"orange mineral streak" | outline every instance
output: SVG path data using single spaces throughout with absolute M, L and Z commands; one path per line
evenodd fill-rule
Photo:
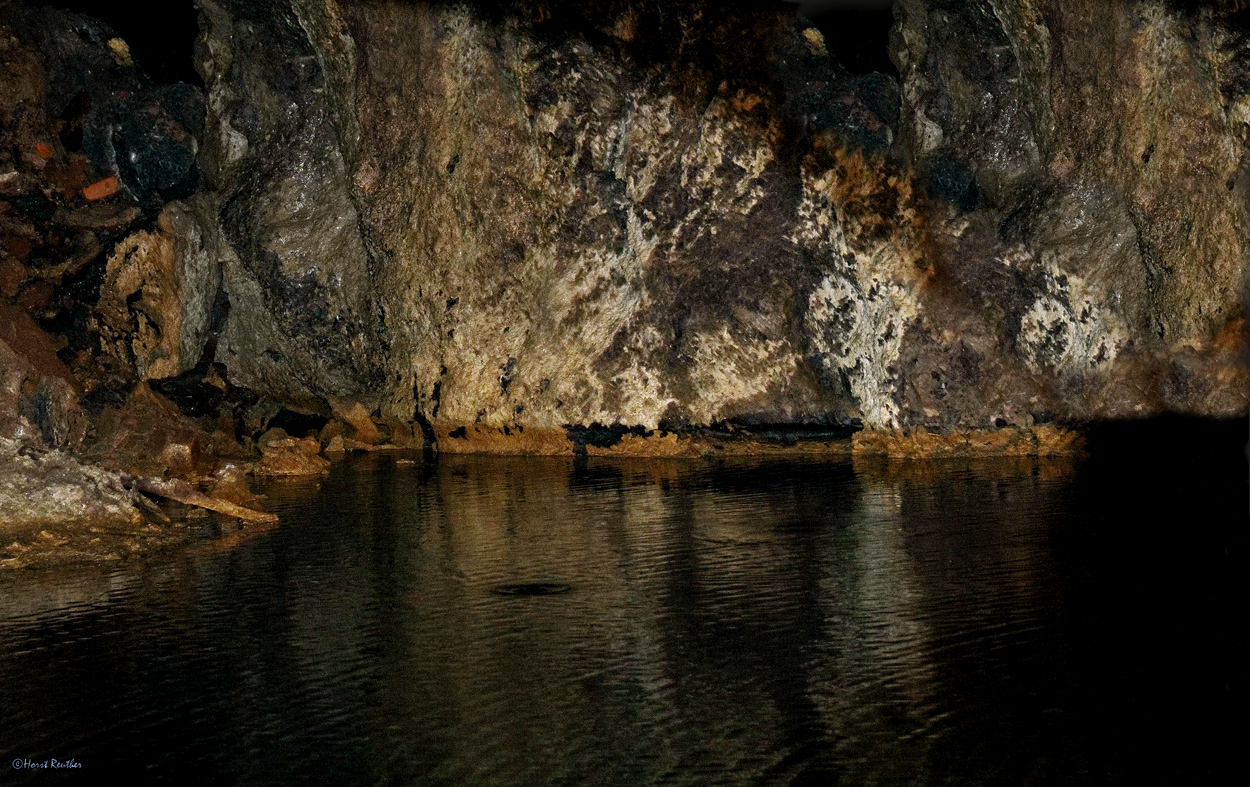
M 36 151 L 43 159 L 51 159 L 54 153 L 53 149 L 47 144 L 43 142 L 37 142 L 35 146 Z
M 110 176 L 85 187 L 82 191 L 84 198 L 89 201 L 93 201 L 103 199 L 117 193 L 120 189 L 120 184 L 115 176 Z

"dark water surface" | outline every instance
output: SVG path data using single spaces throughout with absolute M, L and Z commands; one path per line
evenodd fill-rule
M 1243 769 L 1246 648 L 1242 645 L 1247 485 L 1242 443 L 1215 430 L 1204 443 L 1130 442 L 1084 463 L 1023 460 L 871 466 L 821 462 L 747 463 L 445 458 L 432 466 L 361 456 L 340 464 L 321 485 L 271 484 L 266 491 L 285 524 L 272 531 L 113 571 L 10 575 L 0 580 L 0 741 L 5 781 L 104 783 L 116 777 L 212 784 L 645 785 L 1127 784 L 1163 778 L 1178 784 L 1226 784 Z M 77 760 L 83 767 L 59 774 L 10 769 L 13 758 Z

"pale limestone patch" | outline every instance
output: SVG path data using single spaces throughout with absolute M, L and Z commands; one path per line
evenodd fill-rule
M 809 297 L 803 325 L 816 361 L 830 374 L 845 380 L 860 409 L 865 426 L 898 426 L 899 409 L 896 400 L 899 374 L 896 366 L 906 329 L 918 318 L 921 277 L 913 263 L 910 249 L 897 235 L 883 242 L 849 244 L 843 228 L 848 222 L 844 207 L 833 198 L 840 185 L 834 172 L 804 168 L 805 191 L 792 241 L 826 256 L 828 272 Z
M 1044 278 L 1045 289 L 1022 318 L 1017 344 L 1027 365 L 1034 372 L 1049 370 L 1064 373 L 1106 372 L 1131 338 L 1131 332 L 1121 317 L 1099 298 L 1102 293 L 1080 277 L 1070 273 L 1061 275 L 1052 269 Z
M 701 422 L 710 423 L 719 419 L 729 405 L 746 401 L 782 387 L 797 369 L 798 359 L 786 341 L 759 338 L 755 339 L 732 335 L 727 327 L 722 327 L 719 331 L 701 334 L 695 340 L 694 366 L 689 374 L 698 394 L 691 406 L 691 414 Z
M 838 274 L 831 274 L 824 279 L 810 296 L 805 325 L 820 362 L 828 369 L 843 376 L 860 406 L 862 419 L 867 425 L 893 427 L 898 425 L 899 410 L 896 401 L 898 374 L 893 365 L 901 355 L 902 339 L 906 326 L 916 318 L 918 311 L 915 299 L 905 288 L 896 283 L 874 277 L 869 279 L 867 288 Z

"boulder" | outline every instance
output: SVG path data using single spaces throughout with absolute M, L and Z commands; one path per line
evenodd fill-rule
M 136 495 L 123 485 L 119 474 L 87 465 L 61 451 L 36 449 L 17 441 L 0 436 L 0 536 L 5 538 L 44 526 L 60 527 L 73 525 L 138 526 L 143 520 Z
M 255 468 L 255 474 L 262 476 L 297 476 L 320 475 L 328 471 L 331 463 L 320 456 L 321 448 L 320 441 L 316 437 L 298 438 L 291 437 L 281 428 L 274 428 L 262 435 L 257 444 L 263 456 Z

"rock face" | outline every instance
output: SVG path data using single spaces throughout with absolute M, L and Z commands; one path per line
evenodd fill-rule
M 985 0 L 963 3 L 907 1 L 897 4 L 892 53 L 903 77 L 904 106 L 898 145 L 946 210 L 931 209 L 930 239 L 941 262 L 940 275 L 977 314 L 979 325 L 971 331 L 993 356 L 1021 364 L 1020 386 L 1036 389 L 1027 400 L 1003 394 L 1001 408 L 1010 421 L 1034 397 L 1047 410 L 1070 417 L 1114 417 L 1171 410 L 1201 414 L 1232 414 L 1244 410 L 1248 381 L 1235 356 L 1245 330 L 1240 292 L 1246 279 L 1246 122 L 1245 41 L 1228 16 L 1156 2 L 1054 2 Z M 957 383 L 983 386 L 989 370 L 979 362 Z M 938 399 L 938 390 L 920 375 L 917 405 Z
M 865 426 L 859 446 L 906 454 L 889 430 L 909 430 L 936 445 L 1032 452 L 1065 442 L 1039 427 L 1172 411 L 1221 416 L 1245 412 L 1250 381 L 1243 359 L 1250 180 L 1250 38 L 1242 13 L 1148 0 L 899 0 L 890 47 L 901 78 L 847 72 L 818 31 L 782 2 L 430 3 L 384 0 L 203 0 L 196 60 L 207 89 L 151 85 L 111 30 L 84 17 L 1 0 L 0 62 L 12 76 L 0 86 L 0 322 L 43 339 L 31 344 L 0 334 L 0 434 L 75 451 L 96 418 L 92 451 L 112 438 L 160 461 L 161 472 L 211 477 L 215 440 L 253 458 L 267 429 L 286 429 L 291 456 L 437 442 L 442 451 L 699 453 L 698 440 L 832 438 Z M 132 439 L 153 416 L 181 430 L 150 452 Z M 320 472 L 322 464 L 270 459 L 269 465 Z
M 974 429 L 1177 411 L 1212 415 L 1244 412 L 1250 387 L 1240 361 L 1247 232 L 1245 45 L 1226 15 L 1147 2 L 900 1 L 891 50 L 903 79 L 849 76 L 828 53 L 820 34 L 781 5 L 656 7 L 623 1 L 592 12 L 557 2 L 534 10 L 383 2 L 205 0 L 199 65 L 208 87 L 209 122 L 201 160 L 211 190 L 193 214 L 229 305 L 214 352 L 234 383 L 283 401 L 354 397 L 385 417 L 421 421 L 436 435 L 543 432 L 596 423 L 671 430 L 721 423 Z

